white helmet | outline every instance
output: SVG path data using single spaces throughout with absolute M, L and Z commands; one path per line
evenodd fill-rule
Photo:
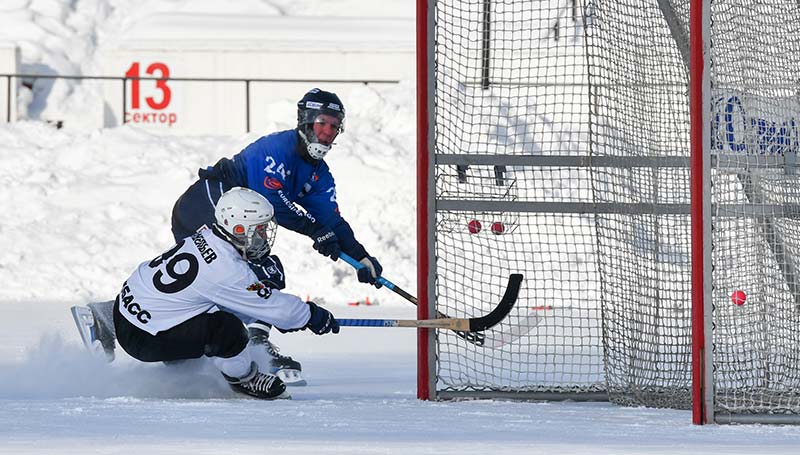
M 243 259 L 256 260 L 269 253 L 274 242 L 277 227 L 274 221 L 274 210 L 271 204 L 260 194 L 247 188 L 236 187 L 229 190 L 222 195 L 216 204 L 215 213 L 216 224 L 223 235 L 243 254 Z

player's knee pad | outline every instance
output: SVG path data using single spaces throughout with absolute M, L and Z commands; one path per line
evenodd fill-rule
M 233 314 L 223 311 L 215 312 L 209 323 L 209 339 L 206 345 L 204 354 L 209 357 L 218 357 L 227 358 L 235 356 L 243 351 L 249 342 L 249 338 L 246 328 L 241 320 Z

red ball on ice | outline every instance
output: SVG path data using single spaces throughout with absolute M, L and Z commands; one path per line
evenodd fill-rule
M 503 223 L 499 222 L 494 222 L 491 227 L 491 232 L 497 235 L 503 234 L 505 230 Z
M 747 297 L 744 291 L 740 290 L 735 290 L 731 295 L 731 300 L 735 305 L 740 306 L 744 304 L 746 300 Z
M 468 224 L 468 228 L 470 233 L 474 234 L 480 232 L 480 231 L 482 227 L 481 223 L 477 220 L 471 220 Z

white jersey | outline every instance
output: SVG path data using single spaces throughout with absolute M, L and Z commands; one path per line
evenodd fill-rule
M 214 234 L 209 228 L 182 240 L 170 249 L 154 259 L 140 264 L 124 285 L 117 298 L 120 313 L 134 325 L 153 335 L 173 327 L 195 316 L 216 308 L 267 322 L 284 329 L 300 328 L 306 325 L 310 317 L 309 307 L 299 297 L 269 288 L 260 283 L 241 255 L 231 244 Z

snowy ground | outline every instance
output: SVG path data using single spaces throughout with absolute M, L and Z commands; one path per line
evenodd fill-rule
M 80 348 L 65 303 L 36 302 L 37 311 L 49 317 L 32 319 L 30 303 L 0 304 L 0 320 L 4 321 L 0 342 L 0 425 L 0 454 L 144 453 L 153 454 L 279 453 L 284 454 L 333 453 L 387 453 L 620 454 L 796 454 L 800 428 L 756 425 L 692 426 L 688 412 L 612 406 L 606 403 L 529 403 L 482 401 L 429 403 L 415 400 L 414 330 L 401 329 L 345 328 L 339 335 L 322 337 L 299 333 L 277 337 L 282 350 L 302 360 L 311 385 L 291 388 L 292 401 L 267 402 L 239 398 L 230 392 L 211 365 L 200 362 L 171 367 L 141 364 L 124 356 L 112 365 L 90 360 Z M 341 306 L 334 309 L 338 315 L 356 317 L 413 317 L 413 308 L 360 307 Z
M 238 151 L 258 135 L 190 137 L 158 136 L 129 127 L 106 130 L 57 130 L 37 120 L 41 114 L 70 112 L 69 91 L 52 91 L 46 99 L 30 92 L 29 121 L 0 125 L 0 314 L 0 454 L 115 453 L 291 453 L 670 454 L 796 454 L 800 427 L 753 425 L 693 427 L 689 412 L 618 407 L 606 403 L 426 402 L 416 401 L 415 332 L 409 329 L 344 328 L 340 335 L 319 337 L 304 333 L 275 336 L 283 351 L 302 361 L 310 386 L 291 389 L 293 400 L 267 403 L 235 396 L 212 367 L 201 361 L 170 367 L 137 363 L 122 353 L 114 364 L 98 363 L 84 354 L 68 310 L 71 305 L 110 298 L 137 263 L 155 256 L 171 243 L 168 214 L 175 199 L 193 180 L 197 169 Z M 342 210 L 368 249 L 384 263 L 387 277 L 415 294 L 414 110 L 412 81 L 394 87 L 358 89 L 348 99 L 348 129 L 330 155 Z M 48 68 L 65 74 L 91 70 L 92 45 L 109 33 L 153 11 L 214 11 L 218 1 L 8 0 L 0 1 L 0 36 L 21 44 L 24 72 Z M 311 251 L 309 240 L 281 230 L 276 250 L 286 264 L 289 290 L 321 301 L 339 317 L 414 318 L 414 307 L 386 290 L 374 290 L 358 283 L 348 265 L 333 263 Z M 235 2 L 237 11 L 282 14 L 413 14 L 413 3 L 406 1 L 248 1 Z M 279 110 L 275 125 L 291 128 L 293 112 Z M 349 306 L 347 302 L 368 298 L 379 306 Z

